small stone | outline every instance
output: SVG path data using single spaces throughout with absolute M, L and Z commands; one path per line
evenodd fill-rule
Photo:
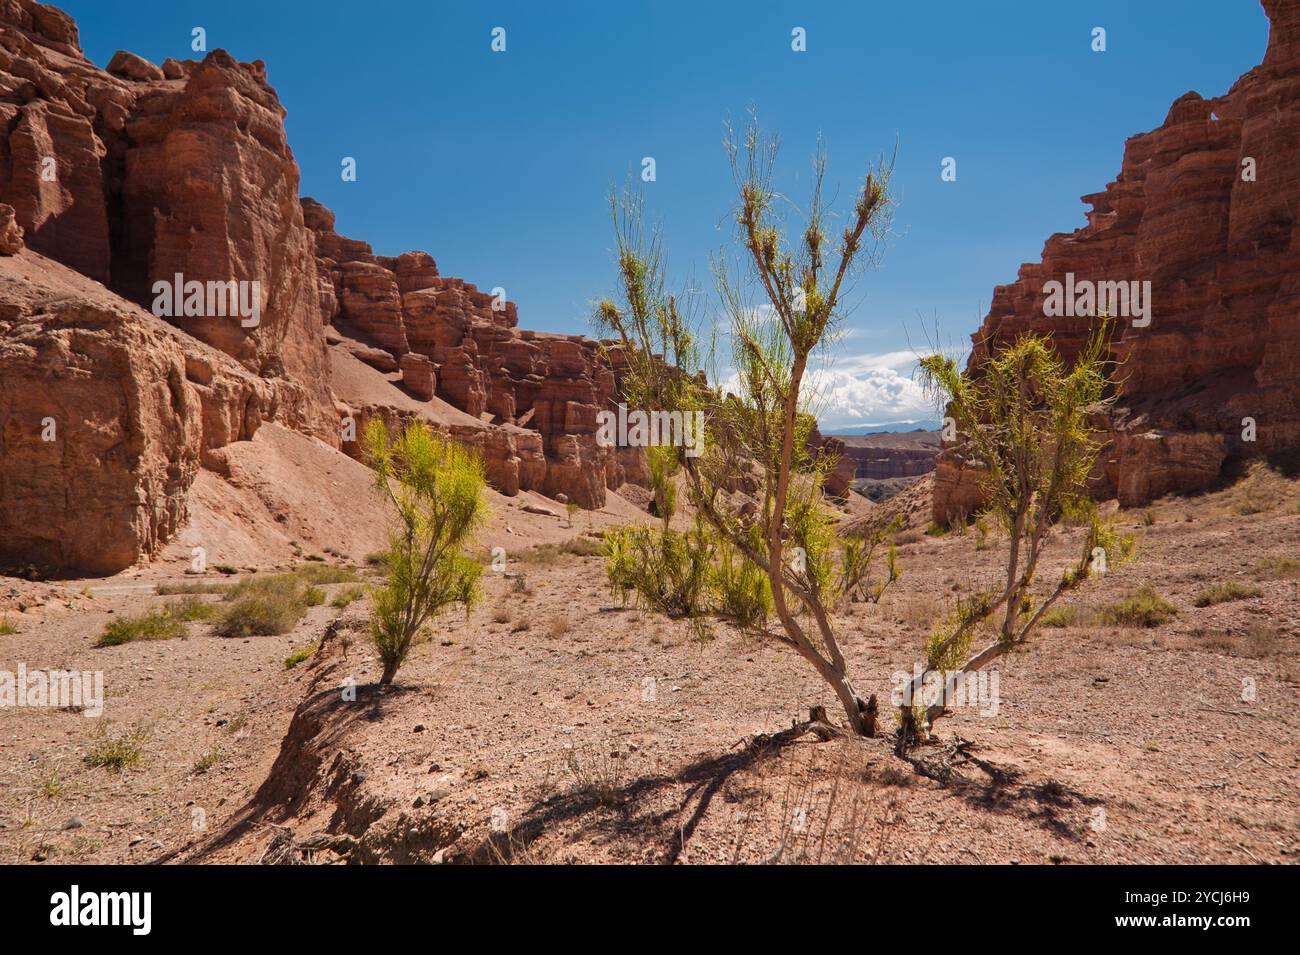
M 84 821 L 75 816 L 70 818 L 64 823 L 62 828 L 65 830 L 81 829 L 84 825 Z

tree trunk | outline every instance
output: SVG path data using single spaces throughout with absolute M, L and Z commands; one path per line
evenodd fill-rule
M 864 701 L 857 695 L 847 677 L 839 674 L 825 676 L 839 699 L 848 719 L 849 725 L 855 735 L 867 737 L 875 736 L 877 708 L 875 695 L 868 701 Z

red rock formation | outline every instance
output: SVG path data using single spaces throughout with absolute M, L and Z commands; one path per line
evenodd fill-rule
M 433 398 L 436 391 L 436 377 L 433 362 L 425 356 L 410 351 L 402 355 L 400 362 L 403 383 L 409 391 L 417 397 L 426 400 Z
M 219 49 L 200 62 L 175 62 L 165 71 L 130 53 L 118 52 L 104 71 L 87 61 L 77 46 L 76 27 L 64 13 L 30 0 L 0 2 L 0 201 L 12 206 L 28 247 L 73 268 L 148 309 L 155 299 L 154 283 L 182 274 L 186 281 L 259 282 L 261 293 L 260 325 L 245 328 L 238 317 L 175 317 L 173 323 L 234 357 L 256 375 L 294 380 L 303 393 L 283 408 L 287 423 L 338 445 L 327 380 L 312 235 L 304 225 L 298 198 L 299 172 L 284 135 L 283 111 L 260 63 L 241 64 Z
M 255 377 L 227 356 L 196 341 L 75 272 L 28 250 L 0 260 L 0 501 L 0 565 L 112 573 L 148 557 L 187 519 L 186 492 L 208 453 L 232 441 L 250 439 L 263 419 L 277 415 L 280 384 Z
M 1152 318 L 1145 328 L 1123 321 L 1114 356 L 1123 363 L 1124 392 L 1108 426 L 1110 442 L 1096 475 L 1098 494 L 1116 494 L 1124 505 L 1138 504 L 1164 494 L 1202 488 L 1216 480 L 1226 458 L 1274 453 L 1300 446 L 1300 177 L 1295 158 L 1300 146 L 1300 4 L 1293 0 L 1263 0 L 1272 25 L 1264 63 L 1242 76 L 1224 96 L 1208 100 L 1191 91 L 1175 102 L 1161 127 L 1127 141 L 1120 175 L 1103 192 L 1083 197 L 1092 206 L 1086 227 L 1047 239 L 1041 263 L 1023 265 L 1016 283 L 997 288 L 982 328 L 973 337 L 971 367 L 976 369 L 991 349 L 1026 332 L 1052 332 L 1064 355 L 1074 354 L 1089 330 L 1087 319 L 1044 317 L 1044 284 L 1072 273 L 1078 281 L 1151 281 Z M 970 500 L 972 476 L 959 474 L 959 450 L 940 456 L 933 513 L 941 521 L 961 512 Z M 1254 420 L 1256 441 L 1245 440 L 1247 417 Z
M 645 478 L 639 450 L 597 447 L 594 417 L 615 395 L 617 355 L 582 337 L 520 332 L 515 306 L 439 273 L 433 259 L 421 251 L 390 258 L 335 233 L 332 213 L 298 194 L 299 172 L 285 137 L 283 110 L 260 62 L 240 63 L 219 49 L 199 61 L 166 60 L 161 67 L 122 51 L 102 70 L 83 57 L 72 18 L 34 0 L 0 0 L 0 510 L 0 560 L 109 573 L 148 556 L 186 519 L 186 496 L 199 466 L 222 473 L 229 443 L 250 439 L 263 420 L 274 420 L 339 448 L 341 416 L 420 414 L 400 401 L 445 401 L 454 406 L 440 423 L 451 436 L 482 451 L 491 484 L 507 495 L 534 488 L 595 508 L 628 476 Z M 252 326 L 240 315 L 153 315 L 157 282 L 259 283 L 260 321 Z M 349 408 L 333 392 L 331 340 L 383 373 L 387 396 Z M 53 420 L 58 438 L 43 440 L 43 420 Z
M 920 476 L 934 470 L 940 442 L 938 433 L 922 431 L 886 432 L 841 437 L 845 445 L 845 454 L 857 462 L 856 478 L 878 480 Z
M 21 251 L 25 246 L 23 239 L 24 232 L 21 226 L 17 223 L 15 211 L 12 206 L 0 203 L 0 255 L 12 256 Z
M 598 412 L 614 406 L 618 350 L 603 354 L 598 343 L 580 336 L 553 335 L 518 329 L 516 304 L 495 298 L 460 279 L 441 276 L 433 259 L 421 251 L 391 258 L 375 255 L 368 244 L 345 238 L 335 231 L 335 216 L 318 201 L 303 199 L 303 219 L 315 233 L 320 287 L 333 291 L 322 298 L 336 303 L 326 313 L 342 334 L 361 341 L 350 346 L 353 354 L 381 372 L 401 368 L 404 382 L 416 397 L 437 397 L 470 416 L 500 426 L 518 425 L 491 436 L 461 424 L 459 436 L 482 451 L 493 485 L 507 494 L 531 488 L 552 496 L 562 493 L 581 507 L 603 507 L 606 488 L 616 488 L 627 480 L 630 460 L 633 479 L 645 480 L 636 450 L 598 447 L 595 438 Z

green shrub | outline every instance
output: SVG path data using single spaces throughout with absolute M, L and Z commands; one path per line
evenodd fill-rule
M 159 608 L 142 615 L 118 618 L 110 622 L 94 645 L 96 647 L 109 647 L 142 640 L 166 640 L 184 637 L 187 632 L 182 619 L 172 614 L 165 608 Z
M 178 620 L 188 622 L 213 619 L 219 613 L 218 605 L 201 600 L 198 596 L 189 596 L 181 600 L 170 602 L 166 605 L 165 613 Z
M 1194 601 L 1195 607 L 1205 607 L 1230 601 L 1260 596 L 1262 592 L 1261 588 L 1232 581 L 1227 581 L 1202 590 L 1197 595 Z
M 198 581 L 191 582 L 171 583 L 161 583 L 155 586 L 155 593 L 162 596 L 181 595 L 221 594 L 227 591 L 231 585 L 227 584 L 209 583 Z
M 147 732 L 138 727 L 121 734 L 112 734 L 105 724 L 93 739 L 86 758 L 87 765 L 91 767 L 103 767 L 118 771 L 135 765 L 139 762 L 147 736 Z
M 1125 626 L 1152 627 L 1158 626 L 1171 620 L 1177 613 L 1176 608 L 1162 597 L 1151 585 L 1147 584 L 1122 600 L 1102 608 L 1102 619 L 1106 624 Z
M 359 586 L 353 586 L 344 589 L 334 597 L 330 605 L 335 608 L 342 609 L 347 607 L 352 603 L 366 595 L 363 587 Z
M 283 634 L 296 626 L 310 607 L 323 602 L 324 595 L 318 588 L 310 586 L 300 575 L 289 573 L 252 578 L 241 582 L 226 593 L 225 598 L 229 605 L 222 611 L 216 630 L 220 635 L 234 637 Z
M 356 571 L 351 568 L 333 565 L 305 564 L 295 568 L 294 573 L 306 582 L 316 585 L 326 585 L 340 583 L 350 583 L 357 582 L 360 578 Z
M 462 446 L 434 435 L 427 425 L 414 421 L 392 440 L 382 418 L 372 418 L 363 434 L 367 461 L 374 470 L 377 489 L 388 499 L 397 516 L 391 528 L 384 583 L 372 591 L 374 607 L 371 634 L 383 665 L 380 685 L 390 685 L 413 645 L 427 636 L 426 622 L 443 607 L 457 602 L 470 607 L 477 601 L 482 565 L 465 555 L 474 535 L 488 517 L 484 497 L 486 481 L 482 459 Z
M 1077 607 L 1073 605 L 1051 607 L 1047 610 L 1040 619 L 1040 624 L 1045 627 L 1062 628 L 1077 626 L 1081 615 Z
M 635 525 L 614 529 L 605 535 L 606 573 L 613 596 L 625 604 L 630 595 L 654 611 L 673 616 L 694 616 L 707 610 L 715 548 L 698 521 L 695 530 L 689 532 Z
M 285 669 L 291 669 L 312 656 L 320 646 L 319 641 L 307 646 L 300 648 L 289 655 L 284 661 L 284 665 Z
M 1288 556 L 1273 556 L 1258 561 L 1254 566 L 1255 572 L 1267 578 L 1277 579 L 1300 576 L 1300 559 L 1293 558 Z
M 191 769 L 191 773 L 195 775 L 201 775 L 205 773 L 217 763 L 221 754 L 219 748 L 213 747 L 212 749 L 198 758 Z

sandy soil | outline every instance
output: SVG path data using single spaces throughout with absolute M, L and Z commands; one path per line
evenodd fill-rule
M 570 861 L 707 863 L 737 861 L 980 862 L 1295 862 L 1300 845 L 1297 577 L 1260 563 L 1270 557 L 1300 558 L 1300 487 L 1291 482 L 1263 511 L 1242 514 L 1238 488 L 1118 516 L 1140 539 L 1137 559 L 1090 584 L 1073 600 L 1084 609 L 1075 625 L 1042 629 L 1030 648 L 1001 662 L 997 705 L 958 708 L 938 725 L 938 741 L 921 752 L 932 768 L 960 737 L 973 757 L 940 782 L 894 756 L 887 739 L 750 748 L 749 736 L 782 730 L 819 702 L 835 717 L 834 700 L 802 661 L 777 648 L 747 641 L 723 625 L 702 640 L 688 622 L 665 620 L 611 603 L 599 558 L 533 544 L 579 540 L 640 513 L 625 500 L 575 522 L 521 511 L 535 496 L 494 500 L 497 516 L 483 543 L 507 547 L 507 572 L 486 574 L 484 602 L 470 614 L 446 613 L 386 693 L 371 685 L 378 671 L 364 633 L 367 600 L 341 610 L 319 605 L 286 636 L 227 639 L 194 622 L 187 639 L 91 649 L 107 619 L 164 601 L 151 593 L 158 580 L 179 578 L 186 556 L 106 580 L 38 584 L 0 579 L 0 615 L 18 632 L 0 637 L 0 667 L 102 669 L 108 699 L 101 719 L 47 708 L 0 709 L 0 861 Z M 904 578 L 876 605 L 854 605 L 838 617 L 859 689 L 888 697 L 894 672 L 911 670 L 929 627 L 955 596 L 995 575 L 1005 541 L 909 533 L 899 551 Z M 1150 629 L 1102 626 L 1091 612 L 1149 582 L 1178 609 L 1173 620 Z M 96 733 L 144 730 L 140 764 L 120 771 L 86 766 Z M 1196 608 L 1199 591 L 1227 579 L 1258 587 L 1260 595 Z M 1064 565 L 1076 545 L 1067 533 L 1048 552 L 1045 576 Z M 314 644 L 329 627 L 322 650 L 291 670 L 282 663 L 291 650 Z M 340 687 L 356 681 L 355 702 Z

